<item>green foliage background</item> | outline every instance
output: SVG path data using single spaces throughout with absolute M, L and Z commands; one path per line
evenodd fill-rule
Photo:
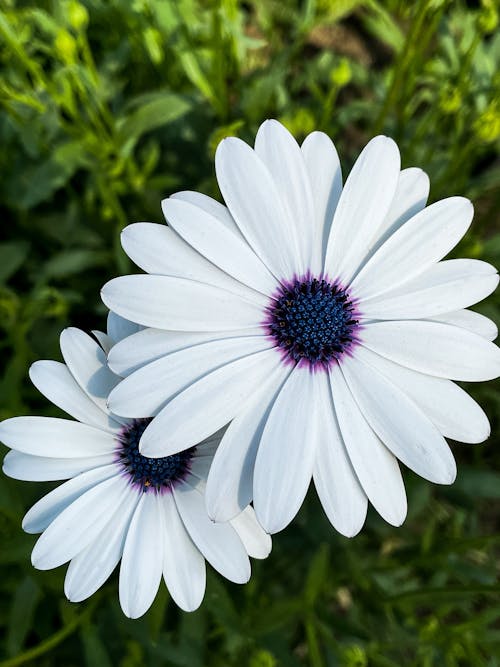
M 218 197 L 213 167 L 214 146 L 226 133 L 252 140 L 259 123 L 270 116 L 282 120 L 300 139 L 314 129 L 324 130 L 336 141 L 346 173 L 365 141 L 379 131 L 394 137 L 401 147 L 403 166 L 421 165 L 431 176 L 431 200 L 455 194 L 469 196 L 476 206 L 475 224 L 456 254 L 480 258 L 500 265 L 500 160 L 500 37 L 496 1 L 398 0 L 103 0 L 32 2 L 0 0 L 0 170 L 0 203 L 3 237 L 0 243 L 1 417 L 30 413 L 57 414 L 30 386 L 26 372 L 33 359 L 59 357 L 58 334 L 68 323 L 88 329 L 105 327 L 105 311 L 99 299 L 99 286 L 117 274 L 133 270 L 118 243 L 120 228 L 137 220 L 161 221 L 160 200 L 176 190 L 193 188 Z M 254 563 L 251 584 L 239 588 L 210 573 L 205 603 L 195 614 L 180 613 L 163 589 L 149 614 L 137 622 L 125 619 L 118 606 L 116 574 L 93 599 L 75 606 L 62 595 L 64 568 L 49 572 L 33 571 L 29 556 L 35 537 L 22 534 L 20 522 L 25 510 L 51 486 L 0 480 L 0 607 L 1 667 L 20 665 L 62 666 L 301 667 L 500 666 L 500 587 L 498 581 L 500 472 L 500 393 L 492 383 L 471 389 L 492 418 L 492 438 L 482 446 L 452 445 L 460 467 L 457 482 L 452 488 L 437 487 L 406 472 L 410 513 L 402 529 L 391 528 L 371 511 L 362 534 L 350 541 L 333 532 L 312 491 L 295 524 L 274 538 L 274 549 L 268 561 Z M 479 308 L 499 323 L 500 295 Z

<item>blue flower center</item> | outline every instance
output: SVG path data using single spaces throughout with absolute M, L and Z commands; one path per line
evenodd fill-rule
M 337 284 L 321 278 L 301 278 L 282 285 L 272 304 L 268 309 L 269 318 L 266 325 L 270 334 L 292 362 L 304 361 L 312 366 L 322 365 L 328 366 L 334 361 L 339 359 L 355 340 L 355 334 L 358 323 L 354 306 L 346 290 Z
M 148 458 L 139 453 L 139 441 L 144 431 L 150 422 L 151 418 L 145 418 L 134 420 L 122 430 L 118 438 L 119 442 L 118 459 L 129 475 L 131 482 L 145 492 L 150 491 L 160 492 L 168 490 L 177 482 L 185 478 L 190 469 L 190 464 L 197 447 L 191 448 L 173 455 L 160 458 Z

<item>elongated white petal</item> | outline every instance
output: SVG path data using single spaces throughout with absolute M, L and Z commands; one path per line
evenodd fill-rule
M 119 471 L 115 463 L 84 472 L 55 488 L 32 506 L 23 519 L 22 526 L 25 532 L 34 534 L 42 532 L 62 511 L 88 490 L 102 482 L 116 475 Z
M 70 562 L 65 579 L 64 586 L 65 595 L 71 602 L 79 602 L 86 599 L 92 595 L 102 586 L 112 573 L 120 560 L 131 519 L 141 495 L 133 492 L 126 495 L 121 505 L 110 515 L 107 523 L 99 535 L 79 553 Z
M 477 312 L 469 310 L 461 310 L 444 314 L 429 318 L 430 320 L 452 325 L 464 328 L 471 332 L 481 336 L 490 341 L 496 340 L 498 333 L 498 327 L 492 320 Z
M 273 405 L 264 428 L 255 463 L 253 488 L 254 506 L 259 522 L 267 533 L 275 533 L 286 527 L 296 515 L 306 494 L 311 480 L 318 439 L 318 407 L 321 403 L 321 392 L 326 390 L 324 374 L 313 374 L 310 369 L 296 366 L 284 384 Z
M 153 493 L 143 493 L 136 508 L 128 530 L 123 551 L 119 579 L 119 599 L 124 614 L 130 618 L 137 618 L 143 615 L 150 607 L 156 595 L 162 577 L 164 540 L 163 531 L 163 523 L 160 517 L 161 507 L 161 497 Z
M 127 376 L 136 370 L 166 355 L 206 342 L 250 336 L 262 336 L 264 332 L 261 326 L 257 328 L 218 332 L 173 332 L 149 328 L 128 337 L 113 347 L 108 357 L 108 364 L 113 371 L 122 376 Z
M 206 512 L 203 495 L 186 482 L 182 482 L 173 488 L 174 499 L 183 522 L 192 540 L 207 560 L 218 572 L 231 581 L 238 583 L 246 583 L 250 577 L 250 563 L 243 544 L 230 523 L 215 523 L 210 520 Z
M 313 250 L 315 238 L 314 209 L 312 191 L 307 174 L 304 158 L 299 146 L 293 136 L 282 124 L 275 120 L 266 120 L 260 126 L 255 139 L 255 152 L 266 166 L 270 173 L 280 197 L 282 205 L 291 224 L 298 252 L 299 272 L 303 273 L 311 267 L 313 259 Z
M 384 136 L 377 136 L 369 142 L 360 155 L 347 179 L 336 209 L 329 237 L 325 262 L 325 272 L 348 284 L 357 271 L 368 251 L 371 243 L 378 230 L 382 225 L 391 205 L 397 187 L 400 170 L 400 159 L 398 147 L 392 139 Z
M 225 429 L 221 429 L 197 445 L 196 453 L 201 456 L 214 456 L 218 448 L 225 431 Z
M 48 360 L 41 360 L 33 363 L 29 372 L 30 378 L 36 388 L 54 404 L 79 421 L 113 433 L 123 427 L 89 397 L 77 382 L 64 363 Z
M 116 475 L 94 486 L 78 497 L 57 516 L 44 531 L 36 543 L 32 553 L 32 562 L 35 568 L 43 570 L 51 569 L 67 562 L 94 540 L 109 521 L 109 515 L 117 508 L 121 506 L 129 490 L 125 479 L 121 475 Z
M 451 484 L 456 476 L 456 465 L 450 448 L 436 427 L 413 401 L 399 388 L 373 367 L 354 358 L 347 357 L 342 363 L 342 372 L 352 393 L 364 416 L 380 439 L 393 454 L 408 467 L 421 476 L 430 481 L 442 484 Z
M 254 337 L 240 337 L 232 339 L 217 340 L 184 349 L 159 359 L 138 370 L 123 380 L 109 396 L 109 405 L 114 412 L 131 417 L 145 417 L 154 415 L 163 407 L 168 400 L 207 374 L 227 363 L 271 347 L 272 343 L 262 336 Z M 202 438 L 192 444 L 197 444 Z
M 287 366 L 279 365 L 247 404 L 229 425 L 215 454 L 209 474 L 205 496 L 208 514 L 214 521 L 226 521 L 235 517 L 250 503 L 253 497 L 253 474 L 255 459 L 265 424 L 278 392 L 291 371 Z
M 67 507 L 87 491 L 104 481 L 117 475 L 119 470 L 115 464 L 89 470 L 79 475 L 62 484 L 40 499 L 26 514 L 22 523 L 23 530 L 29 533 L 39 533 L 46 529 L 53 520 Z
M 461 197 L 452 197 L 437 202 L 427 207 L 418 213 L 394 233 L 366 263 L 350 285 L 351 292 L 359 299 L 368 299 L 393 289 L 402 283 L 408 281 L 422 273 L 436 262 L 442 259 L 461 239 L 470 225 L 473 215 L 473 208 L 470 201 Z
M 61 349 L 65 362 L 76 381 L 88 396 L 103 412 L 108 413 L 107 398 L 112 388 L 118 384 L 120 378 L 113 374 L 107 366 L 106 354 L 96 341 L 79 329 L 71 327 L 66 329 L 61 333 L 60 340 Z M 120 421 L 115 415 L 114 420 Z
M 51 458 L 31 455 L 12 450 L 5 457 L 3 464 L 3 472 L 13 478 L 25 481 L 52 481 L 68 479 L 89 470 L 113 463 L 116 457 L 114 452 L 103 455 L 78 458 Z
M 112 434 L 88 425 L 64 419 L 46 417 L 25 416 L 11 418 L 0 423 L 0 440 L 6 445 L 11 448 L 27 454 L 52 458 L 75 458 L 104 455 L 113 451 L 116 447 L 115 439 Z
M 228 208 L 243 235 L 256 253 L 264 262 L 269 269 L 278 279 L 290 277 L 301 270 L 294 229 L 281 202 L 279 193 L 269 171 L 254 151 L 242 141 L 233 137 L 222 140 L 218 147 L 215 158 L 216 173 L 219 187 Z
M 206 481 L 211 465 L 214 456 L 201 456 L 197 454 L 192 458 L 190 466 L 190 473 L 202 480 Z
M 269 296 L 276 290 L 277 284 L 276 280 L 246 242 L 237 236 L 217 219 L 204 211 L 188 203 L 174 199 L 165 199 L 162 203 L 163 212 L 169 223 L 182 238 L 202 255 L 214 264 L 236 279 L 249 287 Z
M 173 496 L 169 493 L 160 498 L 160 503 L 162 510 L 164 544 L 163 551 L 164 558 L 163 567 L 163 575 L 170 594 L 178 606 L 185 611 L 193 611 L 199 607 L 204 595 L 206 583 L 206 574 L 205 559 L 189 536 L 179 515 Z
M 436 322 L 418 321 L 391 321 L 366 324 L 361 333 L 363 345 L 383 356 L 395 362 L 421 372 L 454 380 L 475 381 L 494 379 L 500 375 L 500 350 L 496 345 L 462 328 Z
M 181 191 L 173 194 L 171 198 L 182 200 L 196 206 L 216 218 L 228 229 L 232 231 L 241 238 L 243 238 L 239 229 L 226 206 L 206 195 L 195 191 Z
M 149 223 L 135 223 L 127 227 L 122 231 L 121 240 L 124 250 L 138 266 L 148 273 L 185 279 L 213 285 L 227 290 L 244 298 L 251 299 L 255 297 L 255 292 L 249 288 L 233 278 L 203 257 L 188 244 L 172 229 L 164 225 Z
M 354 472 L 346 450 L 338 424 L 329 385 L 326 390 L 321 393 L 320 413 L 318 423 L 319 432 L 318 437 L 318 446 L 313 473 L 313 477 L 316 489 L 322 505 L 332 525 L 342 534 L 348 537 L 352 537 L 360 531 L 365 521 L 367 510 L 367 498 Z
M 245 508 L 242 512 L 231 520 L 231 524 L 238 534 L 248 554 L 253 558 L 262 559 L 266 558 L 269 554 L 272 548 L 272 539 L 262 528 L 258 522 L 253 508 L 249 506 Z
M 490 435 L 490 427 L 487 416 L 479 405 L 462 389 L 457 385 L 449 380 L 417 372 L 393 362 L 363 347 L 358 347 L 356 351 L 356 358 L 379 371 L 404 392 L 418 405 L 444 436 L 459 441 L 469 443 L 476 443 L 484 441 Z
M 91 332 L 96 339 L 98 343 L 105 353 L 108 354 L 113 345 L 113 340 L 108 335 L 101 331 L 97 330 L 92 330 Z
M 371 247 L 366 259 L 372 254 L 398 229 L 412 217 L 424 208 L 427 202 L 430 188 L 430 180 L 426 173 L 422 170 L 418 168 L 408 168 L 402 170 L 399 175 L 396 191 L 390 208 L 382 224 L 372 242 Z
M 482 261 L 465 259 L 456 259 L 439 262 L 430 267 L 426 271 L 410 281 L 404 283 L 394 290 L 360 303 L 360 310 L 363 317 L 370 319 L 407 319 L 426 318 L 467 307 L 487 297 L 498 286 L 499 278 L 494 267 Z
M 382 444 L 363 416 L 348 387 L 339 366 L 334 366 L 330 372 L 331 389 L 337 417 L 343 440 L 357 477 L 370 501 L 382 517 L 391 525 L 401 525 L 406 517 L 407 507 L 405 489 L 397 461 L 390 451 Z
M 137 333 L 141 328 L 139 325 L 126 319 L 111 311 L 109 311 L 107 319 L 107 332 L 109 336 L 115 344 L 133 334 Z
M 263 310 L 267 304 L 265 300 L 259 305 L 243 299 L 233 293 L 211 285 L 175 277 L 146 275 L 131 275 L 113 279 L 103 287 L 101 295 L 104 302 L 107 306 L 124 316 L 145 326 L 176 331 L 220 331 L 255 327 L 264 319 Z
M 170 401 L 149 425 L 144 432 L 140 444 L 141 454 L 151 457 L 161 457 L 183 450 L 203 440 L 229 422 L 240 410 L 243 403 L 258 389 L 282 361 L 274 349 L 256 353 L 231 362 L 211 372 L 189 386 Z
M 315 249 L 311 271 L 319 273 L 323 267 L 329 235 L 333 218 L 342 190 L 342 175 L 340 161 L 334 145 L 330 138 L 325 133 L 315 131 L 308 135 L 301 146 L 311 189 L 313 194 L 315 231 L 314 236 Z

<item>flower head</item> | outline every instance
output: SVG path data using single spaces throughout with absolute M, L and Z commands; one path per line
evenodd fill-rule
M 457 474 L 454 458 L 445 438 L 478 443 L 490 434 L 485 412 L 452 380 L 481 381 L 500 375 L 500 352 L 492 342 L 497 333 L 494 323 L 467 308 L 490 294 L 499 283 L 495 268 L 484 262 L 466 259 L 442 260 L 462 238 L 474 216 L 470 200 L 453 196 L 426 207 L 430 180 L 418 168 L 400 169 L 399 149 L 389 137 L 377 136 L 362 151 L 343 187 L 338 152 L 325 134 L 313 131 L 300 147 L 282 124 L 267 120 L 258 131 L 254 149 L 235 137 L 222 140 L 216 155 L 217 178 L 226 206 L 195 192 L 180 192 L 162 202 L 168 226 L 142 223 L 125 228 L 122 239 L 127 254 L 149 274 L 112 279 L 103 289 L 103 300 L 111 309 L 147 328 L 120 342 L 111 352 L 109 364 L 126 379 L 109 394 L 113 411 L 128 417 L 156 417 L 141 436 L 140 451 L 147 456 L 164 457 L 193 445 L 229 422 L 209 474 L 206 497 L 209 513 L 215 520 L 228 520 L 252 500 L 260 523 L 270 533 L 283 529 L 298 512 L 312 477 L 324 508 L 333 525 L 345 535 L 355 535 L 364 523 L 368 500 L 387 521 L 398 526 L 406 516 L 406 495 L 398 461 L 430 481 L 450 485 Z
M 237 583 L 245 583 L 251 574 L 248 554 L 261 559 L 270 552 L 270 539 L 257 524 L 252 508 L 248 507 L 229 523 L 213 524 L 206 513 L 204 494 L 207 473 L 220 439 L 220 434 L 177 453 L 153 460 L 138 452 L 139 438 L 151 419 L 124 419 L 110 412 L 106 403 L 109 391 L 121 381 L 107 366 L 104 349 L 79 329 L 66 329 L 61 336 L 61 348 L 65 363 L 38 360 L 30 369 L 30 377 L 37 388 L 56 405 L 79 421 L 45 417 L 23 417 L 8 419 L 0 424 L 0 439 L 12 449 L 4 459 L 4 473 L 17 479 L 39 481 L 68 480 L 37 502 L 24 517 L 23 528 L 30 533 L 42 533 L 33 550 L 32 563 L 38 569 L 50 569 L 70 561 L 65 580 L 65 593 L 70 601 L 80 601 L 92 595 L 107 579 L 120 561 L 119 593 L 122 609 L 127 616 L 135 618 L 145 613 L 154 600 L 162 575 L 173 599 L 183 610 L 192 611 L 200 605 L 205 589 L 205 558 L 224 576 Z M 110 313 L 107 334 L 95 333 L 105 348 L 140 328 Z

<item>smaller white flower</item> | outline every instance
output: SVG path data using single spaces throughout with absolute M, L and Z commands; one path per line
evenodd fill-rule
M 88 598 L 106 581 L 120 561 L 119 593 L 122 609 L 128 617 L 137 618 L 146 612 L 155 598 L 162 576 L 174 601 L 185 611 L 195 610 L 203 599 L 206 580 L 205 558 L 221 575 L 236 583 L 245 583 L 250 577 L 249 556 L 264 558 L 270 553 L 271 540 L 258 525 L 252 508 L 248 507 L 231 522 L 216 525 L 207 516 L 204 498 L 206 477 L 221 436 L 216 435 L 185 451 L 158 459 L 147 458 L 138 452 L 139 437 L 152 419 L 124 419 L 109 412 L 106 401 L 109 393 L 121 380 L 107 368 L 106 352 L 114 343 L 137 330 L 137 326 L 110 313 L 107 334 L 94 332 L 103 347 L 82 331 L 72 328 L 62 331 L 60 342 L 65 363 L 38 360 L 30 369 L 31 380 L 46 397 L 78 421 L 46 417 L 16 417 L 0 423 L 0 439 L 11 448 L 4 461 L 4 472 L 13 478 L 34 481 L 68 480 L 45 496 L 30 509 L 23 520 L 23 529 L 29 533 L 42 533 L 32 552 L 32 564 L 40 570 L 52 569 L 70 561 L 65 580 L 65 593 L 69 600 L 77 602 Z

